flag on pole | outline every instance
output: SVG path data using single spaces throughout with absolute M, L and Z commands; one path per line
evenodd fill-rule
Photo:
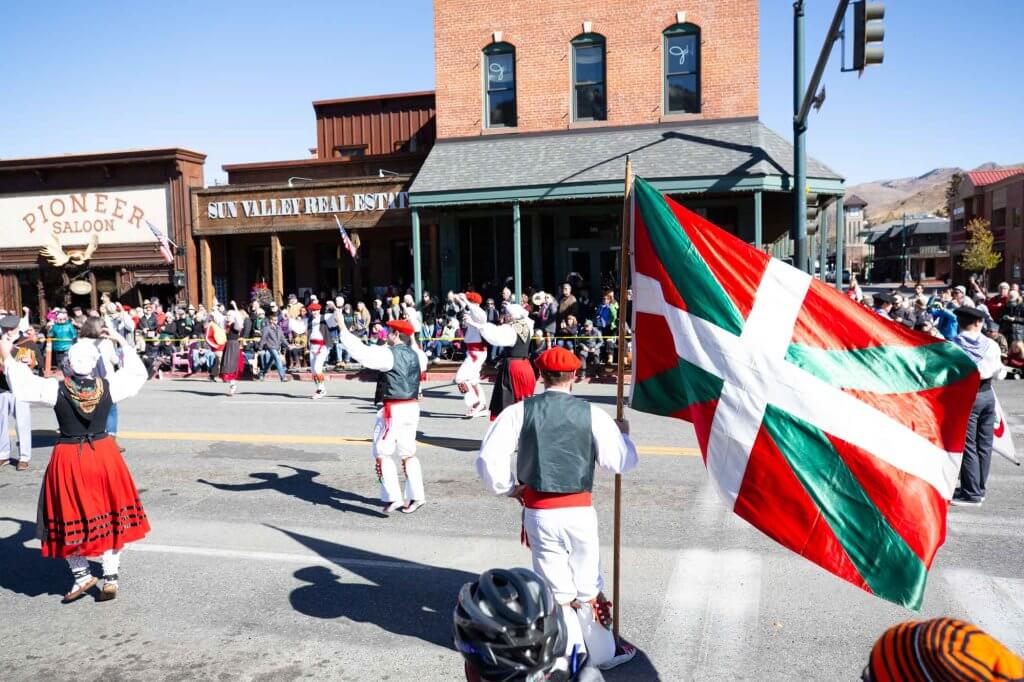
M 149 221 L 146 219 L 146 224 L 159 243 L 159 248 L 162 255 L 167 263 L 173 263 L 174 257 L 170 247 L 173 244 L 168 237 Z
M 353 259 L 357 261 L 357 247 L 350 238 L 348 233 L 336 215 L 334 217 L 340 232 L 342 241 L 345 249 L 349 252 Z
M 995 399 L 995 415 L 996 417 L 994 427 L 993 452 L 1003 457 L 1018 466 L 1022 465 L 1016 455 L 1015 446 L 1013 442 L 1011 431 L 1006 421 L 1002 407 L 997 398 Z
M 634 360 L 631 407 L 641 411 L 692 421 L 707 469 L 723 500 L 736 514 L 789 549 L 872 594 L 916 610 L 921 606 L 928 570 L 945 537 L 947 509 L 959 472 L 967 422 L 980 380 L 974 364 L 958 347 L 884 319 L 809 275 L 768 256 L 665 197 L 637 177 L 633 213 Z

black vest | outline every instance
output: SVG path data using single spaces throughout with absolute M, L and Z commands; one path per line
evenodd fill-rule
M 107 419 L 113 402 L 110 397 L 109 385 L 106 379 L 96 379 L 97 382 L 103 382 L 104 392 L 91 414 L 87 415 L 80 414 L 69 395 L 63 381 L 59 385 L 58 394 L 54 409 L 61 438 L 69 438 L 73 439 L 98 436 L 106 433 Z
M 510 325 L 516 333 L 514 345 L 509 348 L 507 357 L 510 359 L 524 359 L 529 358 L 529 346 L 531 338 L 529 334 L 529 326 L 524 322 L 516 321 Z M 525 333 L 525 339 L 522 337 Z
M 402 342 L 391 347 L 394 361 L 392 369 L 383 374 L 384 387 L 383 394 L 384 400 L 405 400 L 419 398 L 420 368 L 419 357 L 411 347 Z
M 519 440 L 517 462 L 517 479 L 536 492 L 561 493 L 591 492 L 596 461 L 596 444 L 593 438 L 590 405 L 585 401 L 562 391 L 548 391 L 524 400 L 524 418 Z

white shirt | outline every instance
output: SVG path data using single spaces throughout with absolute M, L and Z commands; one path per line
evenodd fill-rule
M 496 325 L 489 323 L 485 323 L 479 326 L 481 337 L 493 346 L 506 347 L 514 346 L 517 338 L 517 333 L 511 324 Z M 532 336 L 533 322 L 530 318 L 524 318 L 530 330 L 530 336 Z
M 43 404 L 51 407 L 55 405 L 58 395 L 59 381 L 55 378 L 42 378 L 34 375 L 28 367 L 21 363 L 11 362 L 5 364 L 5 373 L 17 400 Z M 107 377 L 111 400 L 115 403 L 136 395 L 147 380 L 147 371 L 137 354 L 129 349 L 125 349 L 123 367 Z
M 394 357 L 391 347 L 386 345 L 366 345 L 342 325 L 339 329 L 339 339 L 351 356 L 359 364 L 368 369 L 389 372 L 394 366 Z M 426 371 L 428 362 L 425 354 L 416 344 L 412 348 L 417 355 L 421 372 Z
M 478 476 L 493 493 L 506 496 L 517 486 L 517 479 L 511 468 L 512 454 L 517 450 L 524 418 L 524 402 L 520 401 L 504 409 L 491 425 L 482 442 L 481 449 L 475 464 Z M 625 473 L 638 466 L 638 457 L 635 445 L 627 435 L 621 434 L 615 422 L 606 412 L 594 405 L 590 405 L 593 437 L 597 447 L 597 465 L 604 470 L 614 473 Z M 568 392 L 564 389 L 550 388 L 546 390 Z
M 486 319 L 486 314 L 478 304 L 468 302 L 465 308 L 466 309 L 469 320 L 479 326 L 474 326 L 467 323 L 464 340 L 468 343 L 480 343 L 482 339 L 481 333 L 479 327 L 487 324 Z

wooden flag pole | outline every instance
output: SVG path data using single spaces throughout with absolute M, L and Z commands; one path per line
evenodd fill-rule
M 624 381 L 626 348 L 625 337 L 625 320 L 627 285 L 631 272 L 630 246 L 631 240 L 633 175 L 631 159 L 627 156 L 625 170 L 624 195 L 621 232 L 620 264 L 619 310 L 618 314 L 616 419 L 621 421 L 624 417 Z M 619 636 L 620 583 L 621 499 L 622 478 L 621 474 L 616 474 L 614 486 L 614 528 L 613 551 L 613 633 L 617 640 Z

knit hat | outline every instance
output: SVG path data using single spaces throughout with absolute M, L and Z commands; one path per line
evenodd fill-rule
M 573 353 L 562 347 L 557 347 L 547 350 L 538 357 L 536 363 L 539 370 L 546 372 L 573 372 L 580 368 L 581 364 L 579 360 Z
M 476 292 L 468 292 L 464 295 L 468 301 L 475 304 L 480 305 L 482 301 L 482 298 L 480 294 Z
M 962 680 L 966 682 L 985 682 L 993 680 L 1024 680 L 1024 661 L 1008 650 L 999 642 L 971 624 L 953 618 L 939 618 L 923 622 L 909 621 L 890 628 L 878 639 L 871 652 L 867 669 L 873 682 L 889 682 L 939 680 Z
M 414 327 L 408 320 L 393 320 L 386 323 L 388 327 L 400 333 L 412 336 L 414 332 Z

